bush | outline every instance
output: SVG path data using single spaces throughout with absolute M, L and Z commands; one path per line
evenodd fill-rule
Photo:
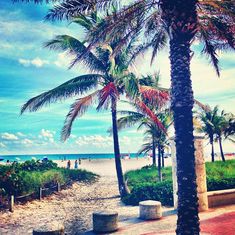
M 146 183 L 140 184 L 132 189 L 130 194 L 125 197 L 122 198 L 123 202 L 129 205 L 138 205 L 140 201 L 149 200 L 154 200 L 161 201 L 162 204 L 168 206 L 173 206 L 173 193 L 172 182 L 170 181 L 164 181 L 166 182 L 150 183 Z
M 143 200 L 149 200 L 149 199 L 161 201 L 163 205 L 169 206 L 173 206 L 173 199 L 172 178 L 171 167 L 162 168 L 163 182 L 158 182 L 157 171 L 157 167 L 146 166 L 141 169 L 127 172 L 124 177 L 128 180 L 128 185 L 131 190 L 131 194 L 123 198 L 123 202 L 129 205 L 138 205 L 139 202 Z M 206 163 L 207 179 L 207 187 L 208 191 L 221 190 L 235 188 L 235 160 L 229 160 L 225 162 L 213 162 L 215 163 L 210 162 Z
M 10 166 L 0 166 L 0 198 L 3 197 L 12 195 L 19 196 L 27 194 L 34 192 L 37 192 L 39 187 L 44 187 L 49 188 L 56 185 L 56 183 L 65 184 L 71 181 L 86 181 L 90 182 L 95 180 L 98 176 L 88 171 L 82 170 L 71 170 L 62 168 L 58 168 L 52 161 L 40 162 L 31 161 L 27 161 L 21 164 L 17 163 Z
M 22 163 L 14 163 L 13 166 L 14 166 L 16 170 L 33 171 L 43 171 L 57 168 L 57 164 L 50 160 L 46 160 L 42 161 L 38 160 L 37 161 L 33 160 L 29 160 Z

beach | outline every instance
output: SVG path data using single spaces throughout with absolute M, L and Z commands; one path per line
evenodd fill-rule
M 82 160 L 78 168 L 89 170 L 98 174 L 101 176 L 98 181 L 92 184 L 80 183 L 74 183 L 71 188 L 61 191 L 43 199 L 42 201 L 36 200 L 27 203 L 23 205 L 16 205 L 15 208 L 14 213 L 7 211 L 0 211 L 0 235 L 11 235 L 32 234 L 32 230 L 38 225 L 53 221 L 62 222 L 65 226 L 65 232 L 68 234 L 80 234 L 92 228 L 92 223 L 91 218 L 94 211 L 106 209 L 112 209 L 118 211 L 120 221 L 135 217 L 138 217 L 138 207 L 126 206 L 120 201 L 117 184 L 116 173 L 114 159 L 90 160 Z M 151 159 L 138 158 L 140 159 L 132 159 L 122 160 L 122 163 L 124 172 L 133 169 L 137 169 L 147 165 L 151 164 Z M 60 167 L 66 167 L 66 161 L 56 161 Z M 74 159 L 71 162 L 72 169 L 74 165 Z
M 115 162 L 113 158 L 111 159 L 83 159 L 82 158 L 81 163 L 77 168 L 82 169 L 93 172 L 99 175 L 104 176 L 116 176 Z M 144 157 L 140 158 L 122 159 L 122 164 L 123 172 L 126 172 L 130 170 L 133 170 L 142 168 L 144 166 L 153 164 L 152 163 L 152 158 L 142 158 Z M 67 165 L 67 161 L 55 160 L 53 161 L 57 163 L 59 167 L 66 167 Z M 171 158 L 165 158 L 165 166 L 170 166 L 171 164 Z M 75 160 L 70 160 L 71 162 L 71 169 L 73 169 Z

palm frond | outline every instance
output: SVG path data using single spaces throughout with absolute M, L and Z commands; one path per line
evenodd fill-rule
M 109 83 L 99 91 L 98 98 L 99 96 L 99 103 L 96 109 L 99 111 L 99 110 L 104 109 L 108 109 L 109 106 L 112 101 L 113 100 L 117 100 L 119 98 L 119 94 L 116 85 L 112 82 Z
M 16 2 L 21 2 L 30 3 L 31 2 L 37 4 L 48 3 L 59 2 L 62 0 L 12 0 L 14 4 Z
M 47 20 L 55 21 L 56 20 L 71 19 L 78 16 L 80 14 L 89 14 L 96 10 L 100 10 L 102 11 L 111 7 L 112 6 L 118 7 L 119 5 L 119 1 L 113 0 L 98 0 L 100 1 L 94 0 L 64 0 L 59 4 L 55 5 L 52 9 L 50 9 L 46 17 Z
M 80 63 L 84 65 L 90 69 L 90 71 L 99 71 L 104 72 L 106 71 L 106 67 L 104 65 L 101 60 L 99 60 L 95 54 L 91 52 L 89 48 L 85 46 L 82 42 L 75 38 L 68 35 L 58 35 L 52 40 L 48 41 L 45 45 L 45 47 L 46 47 L 53 50 L 59 50 L 66 51 L 70 54 L 74 56 L 74 58 L 72 62 L 70 67 L 74 66 L 76 63 Z
M 61 140 L 64 141 L 70 136 L 71 132 L 72 125 L 75 119 L 78 117 L 82 116 L 87 110 L 94 102 L 97 97 L 98 91 L 95 91 L 95 92 L 87 96 L 76 100 L 77 101 L 73 104 L 72 104 L 69 112 L 64 123 L 61 134 Z
M 212 64 L 215 69 L 218 76 L 220 76 L 220 73 L 219 62 L 215 46 L 213 44 L 207 32 L 202 29 L 202 27 L 199 28 L 201 28 L 200 32 L 201 36 L 201 40 L 202 40 L 204 44 L 204 49 L 203 47 L 202 53 L 206 54 L 209 57 Z
M 139 88 L 140 92 L 144 98 L 151 102 L 151 103 L 156 104 L 160 107 L 162 107 L 166 105 L 170 98 L 169 90 L 168 89 L 164 89 L 147 86 L 140 86 Z
M 162 123 L 149 107 L 143 102 L 140 100 L 136 100 L 136 105 L 139 110 L 153 120 L 153 122 L 157 125 L 159 129 L 166 133 L 166 130 L 163 124 Z
M 165 47 L 167 43 L 167 39 L 168 37 L 166 32 L 164 28 L 162 27 L 157 29 L 155 34 L 152 40 L 152 45 L 153 49 L 151 59 L 151 65 L 153 64 L 154 60 L 155 59 L 158 52 L 160 50 Z
M 137 154 L 139 155 L 143 154 L 147 154 L 148 152 L 152 151 L 152 144 L 150 143 L 146 143 L 142 145 L 140 149 L 139 149 Z
M 139 123 L 140 123 L 144 116 L 142 114 L 136 113 L 136 114 L 123 117 L 122 117 L 117 120 L 117 124 L 118 130 L 122 130 L 122 129 L 131 127 Z
M 39 109 L 43 106 L 59 100 L 62 100 L 73 96 L 74 95 L 79 95 L 84 93 L 96 87 L 97 87 L 98 83 L 99 80 L 102 76 L 98 74 L 89 74 L 85 75 L 79 76 L 66 82 L 59 86 L 53 89 L 43 93 L 33 98 L 32 98 L 24 104 L 21 110 L 21 114 L 22 114 L 27 110 L 31 112 L 37 111 Z

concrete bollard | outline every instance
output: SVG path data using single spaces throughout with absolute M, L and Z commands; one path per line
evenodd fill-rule
M 162 217 L 162 213 L 161 202 L 152 200 L 146 200 L 148 201 L 143 201 L 139 203 L 139 208 L 140 218 L 146 220 L 160 219 Z
M 61 224 L 57 222 L 50 222 L 52 223 L 48 223 L 44 225 L 38 227 L 34 229 L 33 230 L 33 235 L 64 235 L 64 226 Z
M 10 200 L 9 210 L 10 212 L 14 212 L 14 195 L 11 195 Z
M 98 212 L 94 212 L 93 215 L 93 231 L 99 233 L 115 232 L 118 228 L 118 213 L 114 211 L 100 211 Z

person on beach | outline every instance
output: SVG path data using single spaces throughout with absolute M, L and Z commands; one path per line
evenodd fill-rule
M 81 159 L 79 157 L 79 165 L 81 165 Z
M 67 169 L 70 169 L 71 165 L 71 161 L 69 160 L 68 159 L 67 165 Z
M 74 169 L 78 169 L 78 162 L 76 158 L 74 165 Z

